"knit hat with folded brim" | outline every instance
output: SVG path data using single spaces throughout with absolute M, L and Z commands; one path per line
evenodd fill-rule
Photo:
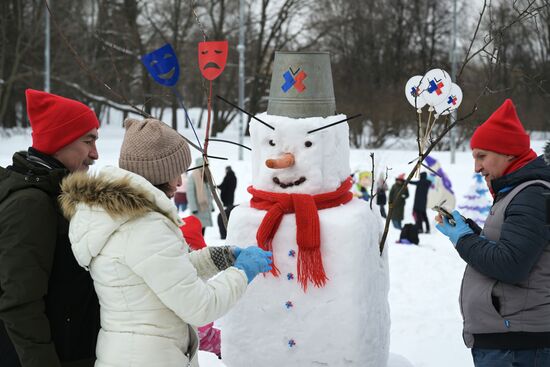
M 517 114 L 516 109 L 511 99 L 506 99 L 504 103 L 481 125 L 475 130 L 470 142 L 471 149 L 482 149 L 506 155 L 520 156 L 530 150 L 530 137 L 526 132 Z
M 26 91 L 27 113 L 32 130 L 32 147 L 45 154 L 51 155 L 78 139 L 91 130 L 99 128 L 99 122 L 94 112 L 87 106 L 78 101 L 42 91 L 27 89 Z
M 188 169 L 191 162 L 191 154 L 188 144 L 181 135 L 164 123 L 155 119 L 146 119 L 142 121 L 129 118 L 124 123 L 126 130 L 119 159 L 119 167 L 140 175 L 156 186 L 165 183 L 179 176 Z

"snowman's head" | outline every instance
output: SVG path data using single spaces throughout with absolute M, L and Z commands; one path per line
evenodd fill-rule
M 347 123 L 341 123 L 315 132 L 311 131 L 338 121 L 345 119 L 346 115 L 337 115 L 324 118 L 320 117 L 303 118 L 299 119 L 273 115 L 263 113 L 257 117 L 270 125 L 272 129 L 254 120 L 250 124 L 252 151 L 253 186 L 257 189 L 271 192 L 288 193 L 300 193 L 313 195 L 336 190 L 350 175 L 349 156 L 349 129 Z

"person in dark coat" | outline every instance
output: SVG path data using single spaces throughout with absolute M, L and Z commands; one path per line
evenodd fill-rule
M 416 224 L 419 233 L 423 233 L 423 223 L 426 223 L 426 228 L 425 233 L 430 233 L 430 226 L 426 211 L 428 191 L 429 191 L 431 185 L 431 181 L 427 179 L 427 175 L 426 172 L 421 172 L 419 181 L 410 181 L 410 184 L 416 186 L 415 196 L 414 200 L 413 209 L 413 216 L 415 219 Z
M 226 166 L 226 174 L 222 182 L 218 187 L 220 190 L 220 197 L 223 204 L 226 208 L 234 206 L 234 196 L 237 183 L 237 179 L 234 172 L 231 168 L 231 166 Z
M 385 209 L 385 206 L 387 202 L 387 197 L 386 192 L 388 189 L 388 187 L 385 181 L 384 176 L 381 175 L 378 180 L 377 184 L 376 195 L 376 203 L 380 208 L 380 212 L 382 217 L 385 218 L 387 217 Z
M 234 195 L 237 183 L 237 179 L 234 172 L 231 168 L 231 166 L 226 166 L 226 174 L 221 184 L 216 187 L 220 190 L 220 197 L 223 204 L 225 213 L 228 220 L 230 216 L 231 212 L 234 207 Z M 224 225 L 221 214 L 218 214 L 217 218 L 217 222 L 221 239 L 226 239 L 227 231 Z
M 409 196 L 407 187 L 404 187 L 399 196 L 397 195 L 403 186 L 405 181 L 405 175 L 401 173 L 396 179 L 390 190 L 389 197 L 389 204 L 392 209 L 392 213 L 391 218 L 394 228 L 401 230 L 402 228 L 401 223 L 404 217 L 404 209 L 406 200 Z
M 58 367 L 62 366 L 89 367 L 94 365 L 97 334 L 100 328 L 98 300 L 89 273 L 78 265 L 72 253 L 68 235 L 68 221 L 62 216 L 57 200 L 62 179 L 71 172 L 86 170 L 98 157 L 95 141 L 98 137 L 99 123 L 94 112 L 82 103 L 44 92 L 27 89 L 26 93 L 28 114 L 32 130 L 33 143 L 27 152 L 14 153 L 12 165 L 5 168 L 0 167 L 0 366 L 5 367 Z
M 448 220 L 437 216 L 437 229 L 449 238 L 467 265 L 462 282 L 460 300 L 463 319 L 463 338 L 467 347 L 471 348 L 475 367 L 550 366 L 550 271 L 550 227 L 546 222 L 546 209 L 544 196 L 550 194 L 550 167 L 530 147 L 530 140 L 521 123 L 511 100 L 507 100 L 474 133 L 470 142 L 475 163 L 475 171 L 483 175 L 494 198 L 494 203 L 481 233 L 476 233 L 456 210 L 452 213 L 455 224 L 451 225 Z

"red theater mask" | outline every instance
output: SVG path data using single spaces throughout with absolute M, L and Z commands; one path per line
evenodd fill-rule
M 222 73 L 226 65 L 228 50 L 228 40 L 223 41 L 216 41 L 200 42 L 198 48 L 198 57 L 200 70 L 203 76 L 208 80 L 214 80 Z

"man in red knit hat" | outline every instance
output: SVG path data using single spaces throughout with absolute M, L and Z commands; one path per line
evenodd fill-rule
M 470 143 L 475 164 L 475 171 L 483 175 L 494 198 L 494 202 L 481 234 L 475 232 L 457 211 L 452 212 L 455 224 L 451 224 L 447 218 L 436 217 L 438 230 L 449 237 L 459 254 L 467 264 L 462 285 L 460 300 L 464 324 L 463 336 L 467 347 L 471 348 L 475 367 L 505 367 L 550 366 L 550 227 L 546 226 L 546 211 L 544 195 L 550 193 L 550 167 L 546 165 L 542 156 L 538 157 L 530 147 L 530 140 L 521 123 L 511 100 L 507 99 L 474 133 Z
M 5 367 L 24 367 L 93 366 L 95 359 L 95 347 L 97 334 L 99 330 L 99 305 L 89 273 L 79 266 L 73 256 L 68 236 L 68 222 L 61 214 L 57 202 L 61 181 L 68 173 L 87 169 L 99 157 L 95 143 L 98 137 L 99 120 L 91 109 L 80 102 L 45 92 L 28 89 L 26 93 L 28 117 L 32 128 L 32 145 L 27 152 L 16 152 L 13 157 L 13 164 L 6 168 L 0 167 L 0 366 Z

